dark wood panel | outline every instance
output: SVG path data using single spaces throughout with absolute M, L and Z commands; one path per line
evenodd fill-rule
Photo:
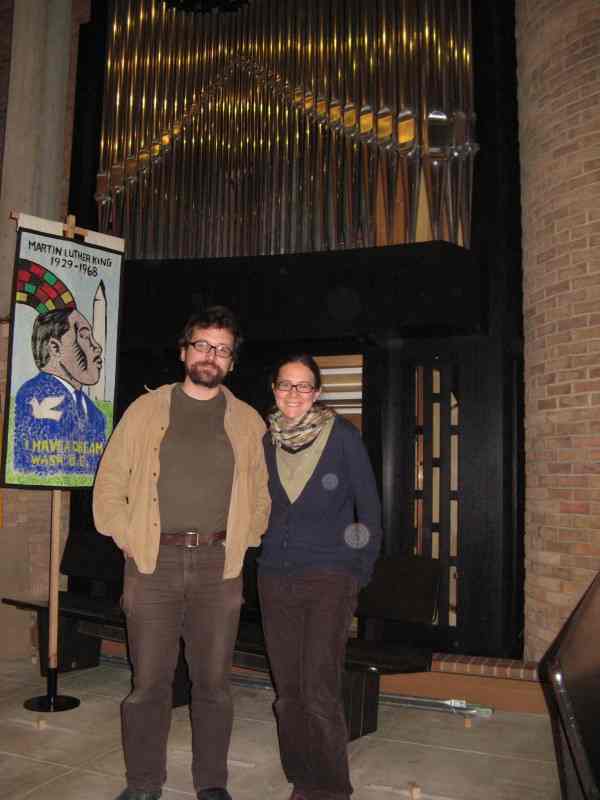
M 232 307 L 241 316 L 246 336 L 250 342 L 321 342 L 325 340 L 353 340 L 366 343 L 377 343 L 395 336 L 457 335 L 483 332 L 485 312 L 481 298 L 485 278 L 469 251 L 443 241 L 418 244 L 348 251 L 227 259 L 144 261 L 127 262 L 124 269 L 124 306 L 127 317 L 122 346 L 125 350 L 150 344 L 163 345 L 175 336 L 187 314 L 204 305 L 219 303 Z

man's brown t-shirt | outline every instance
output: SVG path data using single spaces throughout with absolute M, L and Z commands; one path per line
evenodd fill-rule
M 173 389 L 169 426 L 160 445 L 160 473 L 158 483 L 158 494 L 162 532 L 169 533 L 194 530 L 204 533 L 225 530 L 231 494 L 234 466 L 233 449 L 224 429 L 225 397 L 221 391 L 214 399 L 205 401 L 192 398 L 185 394 L 180 384 Z

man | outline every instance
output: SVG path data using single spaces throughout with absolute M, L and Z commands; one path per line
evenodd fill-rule
M 34 361 L 40 372 L 21 386 L 15 398 L 14 466 L 16 470 L 44 474 L 59 472 L 94 474 L 106 441 L 106 418 L 82 390 L 82 386 L 91 386 L 98 382 L 102 367 L 102 348 L 94 339 L 90 323 L 77 309 L 67 308 L 53 310 L 37 317 L 32 328 L 32 350 Z
M 258 545 L 267 523 L 270 506 L 262 443 L 265 426 L 257 413 L 221 385 L 232 367 L 241 340 L 237 323 L 230 310 L 216 305 L 188 320 L 178 345 L 186 376 L 182 384 L 166 385 L 137 399 L 127 410 L 108 443 L 95 481 L 93 506 L 97 530 L 112 537 L 126 555 L 123 607 L 127 620 L 129 652 L 133 668 L 133 690 L 123 703 L 122 714 L 127 786 L 117 800 L 157 800 L 166 778 L 166 747 L 171 715 L 173 677 L 177 659 L 179 638 L 183 637 L 192 686 L 192 773 L 198 800 L 232 800 L 226 789 L 228 752 L 233 715 L 229 678 L 242 598 L 241 570 L 246 547 Z

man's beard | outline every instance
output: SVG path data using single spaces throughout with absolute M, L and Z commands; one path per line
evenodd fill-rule
M 203 386 L 206 388 L 215 388 L 222 384 L 225 377 L 225 372 L 221 370 L 220 366 L 213 362 L 206 362 L 202 363 L 196 363 L 186 367 L 186 375 L 193 384 Z M 207 368 L 213 367 L 214 369 L 206 373 Z

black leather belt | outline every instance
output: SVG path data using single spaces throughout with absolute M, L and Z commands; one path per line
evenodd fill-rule
M 160 541 L 161 545 L 169 545 L 190 548 L 194 548 L 202 546 L 210 546 L 216 543 L 224 541 L 226 537 L 226 531 L 203 533 L 192 531 L 184 531 L 186 532 L 168 533 L 161 533 Z

